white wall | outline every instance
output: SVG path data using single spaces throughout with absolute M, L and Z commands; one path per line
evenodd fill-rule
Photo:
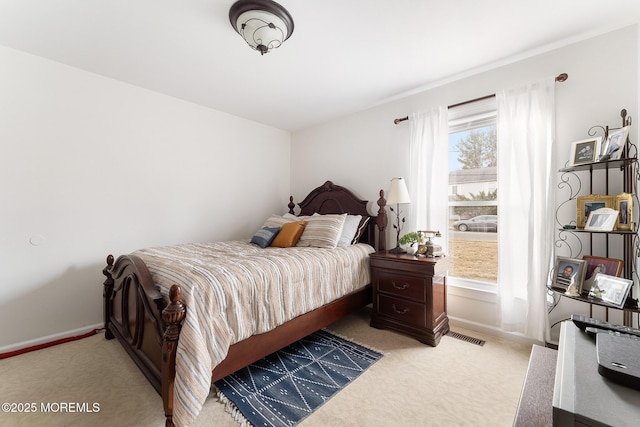
M 619 112 L 624 107 L 635 120 L 638 115 L 638 45 L 637 26 L 632 26 L 532 56 L 410 95 L 381 105 L 375 108 L 319 126 L 294 133 L 292 137 L 292 192 L 297 195 L 323 179 L 332 179 L 337 183 L 358 190 L 362 196 L 375 203 L 380 188 L 387 191 L 390 179 L 397 176 L 406 176 L 409 168 L 409 122 L 393 125 L 393 119 L 438 105 L 451 105 L 495 93 L 499 90 L 544 77 L 555 76 L 565 71 L 570 76 L 567 81 L 556 85 L 557 130 L 556 137 L 559 169 L 569 156 L 571 142 L 585 138 L 590 127 L 597 124 L 620 126 Z M 466 326 L 497 332 L 493 295 L 479 292 L 470 293 L 463 289 L 450 289 L 448 303 L 449 316 L 455 321 Z M 630 134 L 633 141 L 637 141 L 637 123 Z M 395 241 L 394 236 L 389 238 L 392 245 Z
M 289 133 L 0 46 L 0 325 L 0 350 L 19 347 L 102 323 L 102 272 L 107 254 L 119 255 L 142 247 L 190 241 L 221 240 L 250 237 L 270 213 L 285 211 L 290 193 L 290 134 Z
M 284 210 L 290 193 L 296 195 L 297 201 L 328 178 L 355 191 L 359 196 L 370 200 L 370 212 L 378 211 L 375 204 L 380 188 L 386 191 L 391 177 L 407 175 L 409 124 L 393 125 L 393 119 L 436 105 L 449 105 L 490 94 L 500 89 L 545 76 L 567 72 L 570 80 L 557 86 L 557 142 L 559 163 L 569 155 L 570 142 L 583 138 L 593 124 L 619 125 L 619 110 L 625 107 L 634 118 L 631 140 L 637 140 L 638 94 L 638 34 L 633 26 L 463 78 L 292 135 L 275 129 L 0 46 L 0 235 L 0 351 L 100 324 L 104 259 L 108 253 L 123 254 L 141 247 L 187 241 L 219 240 L 248 237 L 270 213 Z M 489 330 L 496 326 L 492 295 L 456 289 L 449 292 L 449 313 L 454 321 Z

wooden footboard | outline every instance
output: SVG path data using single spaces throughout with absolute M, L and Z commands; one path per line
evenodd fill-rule
M 152 282 L 151 276 L 145 264 L 135 255 L 120 256 L 114 263 L 114 257 L 109 254 L 103 274 L 107 277 L 104 283 L 104 314 L 106 338 L 110 339 L 117 338 L 148 380 L 162 397 L 167 426 L 172 426 L 176 347 L 178 343 L 181 326 L 186 314 L 186 308 L 182 301 L 181 291 L 179 285 L 173 285 L 170 291 L 170 300 L 169 305 Z
M 135 255 L 123 255 L 115 259 L 109 254 L 103 273 L 106 277 L 104 284 L 104 319 L 107 339 L 117 338 L 134 361 L 153 386 L 162 397 L 167 426 L 173 426 L 173 408 L 176 352 L 181 326 L 186 315 L 186 308 L 182 300 L 180 286 L 173 285 L 167 302 L 151 279 L 151 275 L 143 261 Z M 266 333 L 253 336 L 230 347 L 227 357 L 212 371 L 212 381 L 217 380 L 298 340 L 362 308 L 372 302 L 371 285 L 294 319 Z M 385 249 L 385 231 L 387 223 L 384 194 L 380 191 L 378 217 L 372 217 L 365 240 L 374 246 L 376 230 L 378 235 L 377 249 Z M 354 198 L 352 193 L 328 182 L 314 191 L 327 200 L 325 192 L 332 192 L 331 197 L 340 202 L 335 206 L 344 207 L 345 198 Z M 359 201 L 358 211 L 345 210 L 350 213 L 366 215 L 366 202 Z M 333 204 L 324 204 L 329 207 L 333 210 Z
M 137 256 L 131 255 L 120 256 L 114 264 L 114 257 L 110 254 L 107 258 L 107 265 L 103 272 L 107 278 L 104 283 L 104 319 L 107 339 L 117 338 L 147 378 L 158 392 L 162 392 L 162 362 L 161 353 L 164 332 L 166 327 L 162 317 L 162 312 L 168 304 L 153 283 L 149 272 L 146 266 Z

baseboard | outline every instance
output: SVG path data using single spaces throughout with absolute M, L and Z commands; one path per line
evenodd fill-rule
M 105 326 L 101 323 L 68 331 L 18 343 L 0 347 L 0 359 L 5 358 L 35 350 L 48 347 L 88 336 L 98 332 L 100 330 Z
M 525 344 L 536 344 L 544 346 L 544 343 L 524 336 L 520 334 L 506 332 L 496 327 L 449 316 L 449 324 L 454 327 L 457 326 L 462 328 L 487 334 L 493 336 L 508 340 Z

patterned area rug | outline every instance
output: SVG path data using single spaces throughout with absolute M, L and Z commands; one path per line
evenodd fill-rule
M 228 405 L 228 409 L 240 422 L 244 421 L 256 426 L 295 426 L 361 374 L 370 366 L 381 358 L 382 354 L 334 335 L 322 329 L 271 355 L 216 382 L 220 399 Z

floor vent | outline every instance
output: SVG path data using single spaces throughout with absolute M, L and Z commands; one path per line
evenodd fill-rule
M 466 335 L 451 331 L 449 331 L 446 335 L 451 337 L 454 338 L 458 339 L 474 344 L 481 346 L 485 345 L 485 341 L 472 337 Z

